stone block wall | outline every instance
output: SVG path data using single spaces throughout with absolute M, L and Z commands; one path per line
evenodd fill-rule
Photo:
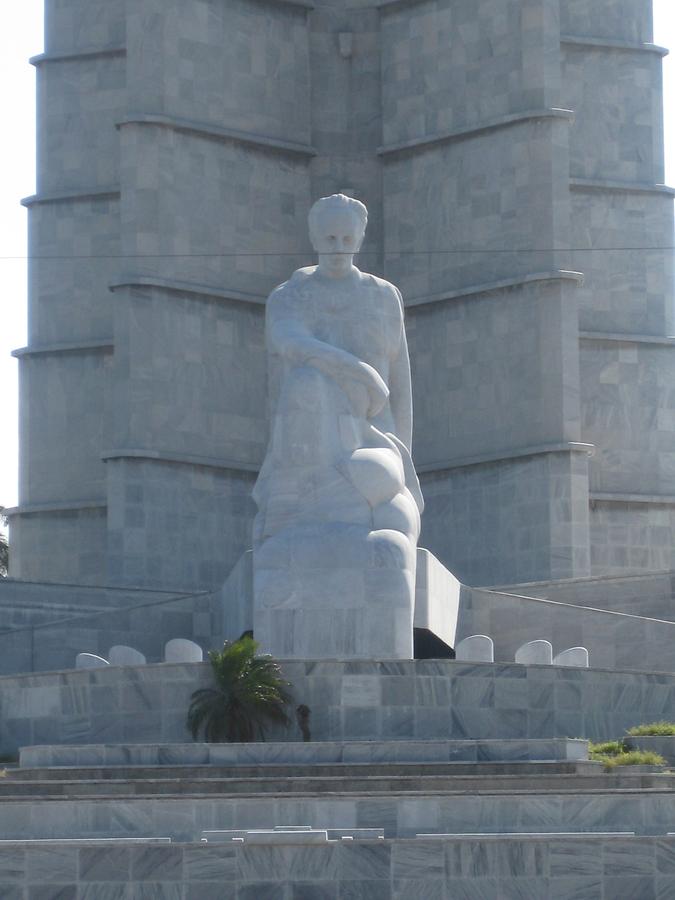
M 675 703 L 675 674 L 579 669 L 505 663 L 463 663 L 447 660 L 398 662 L 364 662 L 300 661 L 284 663 L 283 672 L 293 685 L 294 701 L 310 706 L 313 740 L 517 739 L 522 738 L 584 737 L 593 740 L 617 739 L 632 725 L 665 718 Z M 192 692 L 211 683 L 209 664 L 165 664 L 0 677 L 0 753 L 12 753 L 19 747 L 40 744 L 183 743 L 190 739 L 184 723 Z M 294 722 L 288 731 L 270 730 L 267 740 L 298 741 L 301 737 Z

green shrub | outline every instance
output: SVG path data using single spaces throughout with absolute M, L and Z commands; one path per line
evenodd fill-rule
M 593 759 L 618 756 L 627 752 L 627 749 L 622 740 L 617 741 L 613 741 L 597 743 L 589 742 L 589 757 Z
M 610 770 L 620 766 L 642 765 L 657 766 L 661 766 L 666 764 L 666 760 L 659 754 L 649 751 L 645 751 L 633 750 L 617 755 L 601 757 L 596 757 L 600 761 L 604 763 L 606 769 Z
M 666 735 L 675 735 L 675 723 L 664 721 L 658 721 L 653 723 L 635 726 L 627 730 L 628 734 L 633 736 Z
M 269 656 L 256 656 L 259 644 L 249 636 L 243 636 L 235 642 L 225 642 L 223 651 L 210 651 L 209 656 L 215 680 L 215 687 L 197 690 L 192 695 L 187 718 L 187 726 L 195 740 L 203 727 L 206 742 L 248 742 L 265 739 L 265 726 L 270 723 L 288 725 L 290 721 L 285 709 L 291 700 L 289 690 L 290 684 L 281 677 L 280 666 Z

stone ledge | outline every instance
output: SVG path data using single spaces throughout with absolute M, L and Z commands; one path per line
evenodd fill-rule
M 388 11 L 403 7 L 411 7 L 428 1 L 426 0 L 375 0 L 371 8 L 374 8 L 386 13 Z
M 91 200 L 119 199 L 121 195 L 120 188 L 116 185 L 115 187 L 87 189 L 83 188 L 78 190 L 74 189 L 68 191 L 58 192 L 49 192 L 30 196 L 21 200 L 22 205 L 29 208 L 36 205 L 63 202 L 79 202 Z
M 35 504 L 23 504 L 15 507 L 4 509 L 2 515 L 8 517 L 36 514 L 70 512 L 92 509 L 107 509 L 107 503 L 103 501 L 91 499 L 93 500 L 67 501 L 55 503 Z
M 184 465 L 193 465 L 224 470 L 257 474 L 259 467 L 243 461 L 233 460 L 225 460 L 220 458 L 136 448 L 125 448 L 107 451 L 102 454 L 101 459 L 105 462 L 120 459 L 135 459 L 148 461 L 163 462 Z
M 239 143 L 265 150 L 272 150 L 310 159 L 318 154 L 312 146 L 308 145 L 218 126 L 214 124 L 196 121 L 162 114 L 132 113 L 127 118 L 116 123 L 117 129 L 131 125 L 150 125 L 162 127 L 176 131 L 193 134 L 209 139 L 220 141 Z
M 128 49 L 124 46 L 109 46 L 107 47 L 91 47 L 59 52 L 48 52 L 36 55 L 29 59 L 30 64 L 37 67 L 45 63 L 75 61 L 82 61 L 95 58 L 116 57 L 125 57 Z
M 394 144 L 380 146 L 377 150 L 378 156 L 385 156 L 424 149 L 433 145 L 469 139 L 489 131 L 513 126 L 534 120 L 549 119 L 560 119 L 571 122 L 574 118 L 573 110 L 554 108 L 543 108 L 539 109 L 513 113 L 445 132 L 425 136 Z
M 601 50 L 615 50 L 633 52 L 644 52 L 653 53 L 659 56 L 664 57 L 670 53 L 667 48 L 648 42 L 631 42 L 604 38 L 590 37 L 562 34 L 561 39 L 561 45 L 584 47 L 585 48 Z
M 608 192 L 631 193 L 662 194 L 675 197 L 675 189 L 664 184 L 630 183 L 609 180 L 593 179 L 570 178 L 570 190 L 580 192 L 604 191 Z
M 20 762 L 21 768 L 79 766 L 150 766 L 205 765 L 224 766 L 353 764 L 380 763 L 558 761 L 583 761 L 588 759 L 587 740 L 571 738 L 529 739 L 512 739 L 403 741 L 383 740 L 292 742 L 260 742 L 244 744 L 172 743 L 66 745 L 46 745 L 21 748 Z
M 461 458 L 441 462 L 424 464 L 417 467 L 417 471 L 421 474 L 432 474 L 438 472 L 478 465 L 482 465 L 526 457 L 557 453 L 582 453 L 592 456 L 595 450 L 595 445 L 587 443 L 575 442 L 564 442 L 554 444 L 538 445 L 501 451 L 489 454 Z
M 539 282 L 552 281 L 570 281 L 579 284 L 583 283 L 583 274 L 578 272 L 562 270 L 557 270 L 548 272 L 534 273 L 528 275 L 479 284 L 456 290 L 428 295 L 409 299 L 404 302 L 407 309 L 439 302 L 448 302 L 474 296 L 523 286 Z M 397 255 L 388 251 L 384 256 Z
M 656 505 L 675 506 L 675 495 L 667 495 L 653 494 L 655 495 L 611 492 L 590 492 L 589 497 L 591 506 L 598 503 L 615 504 L 637 504 Z
M 579 331 L 579 340 L 584 341 L 602 343 L 606 342 L 615 343 L 645 344 L 649 345 L 662 346 L 671 348 L 675 347 L 675 337 L 657 336 L 650 335 L 632 334 L 611 333 L 588 331 Z
M 258 2 L 266 5 L 277 6 L 286 6 L 297 7 L 300 9 L 309 11 L 315 9 L 315 4 L 307 0 L 254 0 L 254 2 Z
M 122 280 L 109 285 L 109 290 L 113 293 L 117 290 L 125 288 L 142 287 L 151 287 L 161 289 L 171 293 L 180 293 L 216 299 L 265 306 L 266 300 L 263 296 L 221 289 L 214 286 L 192 283 L 152 276 L 142 275 L 124 276 Z
M 75 342 L 61 344 L 41 345 L 29 346 L 17 349 L 12 351 L 11 355 L 16 358 L 22 358 L 36 356 L 65 354 L 78 353 L 112 353 L 114 350 L 114 344 L 111 338 L 102 340 Z

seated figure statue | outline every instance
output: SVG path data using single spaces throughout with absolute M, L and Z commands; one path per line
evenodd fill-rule
M 338 194 L 316 201 L 309 214 L 310 237 L 318 256 L 318 265 L 299 269 L 272 293 L 267 304 L 266 325 L 271 411 L 271 431 L 268 451 L 253 492 L 259 510 L 254 524 L 254 632 L 263 649 L 281 658 L 412 658 L 416 548 L 423 502 L 411 455 L 412 420 L 410 371 L 401 296 L 396 287 L 378 277 L 360 272 L 352 263 L 365 235 L 367 208 L 357 200 Z

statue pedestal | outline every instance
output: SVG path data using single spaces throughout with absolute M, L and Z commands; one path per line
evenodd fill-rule
M 244 554 L 224 585 L 221 594 L 222 621 L 220 631 L 223 639 L 234 640 L 247 630 L 254 630 L 255 639 L 261 643 L 261 649 L 281 659 L 409 659 L 412 655 L 412 627 L 416 632 L 427 631 L 454 649 L 460 611 L 461 584 L 427 549 L 417 548 L 415 564 L 415 600 L 412 621 L 406 604 L 394 607 L 392 595 L 381 589 L 384 584 L 394 587 L 396 573 L 379 566 L 359 570 L 366 585 L 365 572 L 371 571 L 377 590 L 360 594 L 354 593 L 352 581 L 349 594 L 337 595 L 334 582 L 329 592 L 327 573 L 319 568 L 309 569 L 315 579 L 302 607 L 285 605 L 258 608 L 254 616 L 253 589 L 253 552 Z M 289 577 L 289 573 L 269 568 L 269 581 L 272 590 L 275 578 Z M 407 575 L 398 571 L 399 586 L 408 590 Z M 337 558 L 338 545 L 334 540 L 333 549 Z M 306 580 L 308 570 L 304 569 L 301 573 Z M 346 573 L 343 586 L 349 586 Z M 278 561 L 289 558 L 282 554 Z
M 400 532 L 386 529 L 373 531 L 366 526 L 335 523 L 328 526 L 304 526 L 286 529 L 254 552 L 254 592 L 253 627 L 255 637 L 263 650 L 278 658 L 364 659 L 413 659 L 413 605 L 416 563 L 416 551 L 413 543 Z

